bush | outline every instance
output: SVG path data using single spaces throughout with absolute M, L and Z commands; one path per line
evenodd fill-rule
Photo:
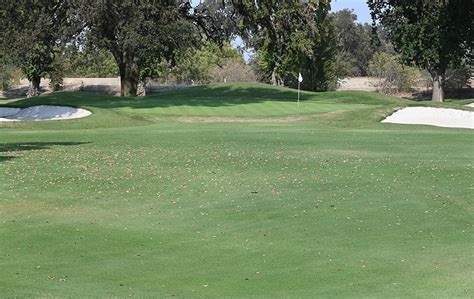
M 212 72 L 212 82 L 251 82 L 256 81 L 256 76 L 250 66 L 240 62 L 231 60 L 227 60 L 222 67 L 215 67 Z
M 19 84 L 22 77 L 22 72 L 18 69 L 12 66 L 8 65 L 4 65 L 0 67 L 0 90 L 1 90 L 5 91 L 12 87 L 11 86 Z
M 398 56 L 390 55 L 383 53 L 376 53 L 372 59 L 369 66 L 369 73 L 378 79 L 373 84 L 378 90 L 384 93 L 389 94 L 412 91 L 420 75 L 419 70 L 415 68 L 406 66 L 401 63 Z
M 57 91 L 62 90 L 63 86 L 63 80 L 65 76 L 65 74 L 64 59 L 60 56 L 59 58 L 58 56 L 52 66 L 51 70 L 49 71 L 48 76 L 50 80 L 49 86 L 52 91 Z
M 466 87 L 470 78 L 470 71 L 468 67 L 459 67 L 461 68 L 452 69 L 448 69 L 446 73 L 445 84 L 445 89 L 458 90 Z
M 2 68 L 0 71 L 0 89 L 1 91 L 5 91 L 9 89 L 10 87 L 10 75 L 8 71 L 6 69 Z

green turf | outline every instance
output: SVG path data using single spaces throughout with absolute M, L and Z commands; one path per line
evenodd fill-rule
M 82 120 L 0 124 L 0 298 L 45 297 L 164 297 L 231 298 L 399 297 L 472 298 L 474 294 L 474 208 L 473 163 L 474 143 L 472 130 L 383 124 L 378 121 L 397 108 L 410 105 L 430 105 L 365 92 L 304 93 L 300 110 L 294 105 L 295 91 L 252 84 L 206 86 L 155 95 L 142 99 L 120 98 L 84 93 L 59 93 L 9 104 L 22 107 L 39 104 L 59 104 L 86 107 L 95 114 Z M 216 123 L 181 122 L 179 116 L 220 117 Z M 225 117 L 254 118 L 259 121 L 250 123 L 226 122 Z M 274 121 L 297 115 L 311 116 L 294 122 Z M 466 101 L 435 105 L 461 108 Z

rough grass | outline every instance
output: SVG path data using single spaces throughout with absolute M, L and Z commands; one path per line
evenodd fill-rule
M 95 115 L 81 120 L 8 124 L 0 125 L 0 282 L 0 297 L 262 297 L 474 297 L 473 223 L 473 134 L 471 130 L 380 124 L 379 120 L 393 109 L 416 103 L 370 93 L 348 92 L 305 94 L 301 109 L 294 108 L 294 91 L 257 85 L 221 85 L 195 88 L 138 99 L 123 99 L 91 94 L 58 93 L 8 105 L 63 104 L 90 108 Z M 225 122 L 230 117 L 278 119 L 296 115 L 311 116 L 295 122 Z M 179 117 L 222 117 L 222 122 L 179 122 Z M 454 102 L 443 105 L 453 107 L 460 104 Z

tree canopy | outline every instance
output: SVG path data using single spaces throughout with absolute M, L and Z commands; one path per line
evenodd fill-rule
M 432 100 L 437 101 L 444 101 L 444 85 L 446 72 L 449 67 L 458 67 L 464 63 L 471 63 L 473 54 L 474 22 L 474 7 L 471 0 L 442 0 L 426 1 L 420 0 L 410 1 L 388 0 L 369 0 L 368 3 L 371 10 L 374 23 L 379 22 L 386 28 L 389 37 L 405 62 L 426 69 L 431 74 L 433 82 L 433 93 Z
M 375 51 L 371 41 L 372 37 L 372 29 L 370 25 L 356 23 L 357 17 L 353 10 L 345 9 L 334 13 L 334 17 L 337 34 L 339 35 L 338 52 L 338 64 L 345 64 L 345 68 L 343 72 L 343 76 L 367 76 L 369 63 Z
M 335 85 L 336 78 L 333 66 L 336 42 L 333 23 L 327 18 L 330 7 L 330 1 L 256 1 L 244 0 L 233 2 L 234 6 L 241 16 L 241 27 L 244 38 L 250 46 L 256 49 L 259 56 L 259 65 L 263 72 L 275 85 L 295 85 L 299 71 L 303 73 L 307 79 L 304 85 L 305 89 L 314 90 L 326 90 L 331 85 Z
M 59 41 L 66 30 L 68 19 L 66 15 L 68 12 L 68 3 L 63 0 L 22 0 L 16 1 L 0 0 L 0 41 L 0 46 L 4 55 L 8 56 L 11 63 L 21 68 L 25 75 L 31 83 L 30 89 L 28 93 L 30 96 L 38 94 L 40 81 L 51 69 L 54 59 L 55 51 Z
M 81 20 L 84 29 L 83 33 L 91 43 L 112 53 L 118 66 L 122 84 L 121 89 L 121 96 L 135 96 L 142 71 L 147 67 L 164 59 L 173 60 L 177 51 L 190 46 L 196 41 L 196 29 L 188 18 L 190 7 L 177 1 L 159 1 L 145 0 L 139 1 L 131 0 L 117 1 L 107 0 L 103 1 L 89 0 L 74 0 L 73 8 Z

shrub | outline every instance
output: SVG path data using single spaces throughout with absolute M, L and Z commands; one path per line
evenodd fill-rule
M 378 79 L 373 84 L 378 90 L 384 93 L 389 94 L 412 91 L 420 75 L 419 70 L 415 68 L 406 66 L 401 63 L 398 56 L 390 55 L 383 53 L 376 53 L 372 59 L 369 66 L 369 73 Z
M 256 81 L 256 76 L 251 67 L 241 62 L 231 60 L 227 60 L 221 67 L 215 67 L 212 71 L 212 82 L 249 82 Z
M 0 71 L 0 90 L 4 91 L 9 89 L 10 87 L 10 75 L 8 71 L 4 68 L 3 67 Z
M 57 91 L 62 90 L 63 86 L 63 80 L 65 76 L 65 72 L 64 61 L 62 57 L 57 57 L 55 61 L 52 66 L 51 70 L 49 71 L 48 76 L 50 80 L 49 86 L 52 91 Z
M 469 68 L 464 66 L 459 68 L 453 69 L 448 69 L 446 73 L 445 84 L 445 89 L 458 90 L 466 87 L 468 82 L 470 78 L 470 72 Z
M 5 91 L 12 87 L 11 86 L 19 84 L 22 77 L 22 73 L 21 70 L 10 65 L 4 65 L 0 67 L 0 90 L 1 90 Z

